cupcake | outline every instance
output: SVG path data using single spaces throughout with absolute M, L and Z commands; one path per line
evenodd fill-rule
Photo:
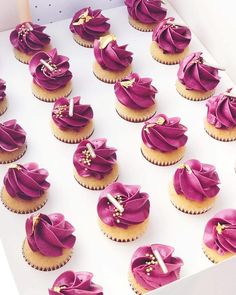
M 209 210 L 214 204 L 220 190 L 218 186 L 220 182 L 219 178 L 214 166 L 209 164 L 204 164 L 197 160 L 189 160 L 177 169 L 174 175 L 173 180 L 170 186 L 170 198 L 173 205 L 178 209 L 183 212 L 191 214 L 200 214 L 205 212 Z
M 92 281 L 93 275 L 92 273 L 88 272 L 82 272 L 66 271 L 60 275 L 56 280 L 53 285 L 51 289 L 49 289 L 49 295 L 65 295 L 69 294 L 74 295 L 78 294 L 85 295 L 103 295 L 103 288 Z
M 177 76 L 179 77 L 176 83 L 176 88 L 180 95 L 190 100 L 197 101 L 205 100 L 206 99 L 214 94 L 216 86 L 217 86 L 220 80 L 218 74 L 218 70 L 217 66 L 212 66 L 206 63 L 202 56 L 202 52 L 197 52 L 191 54 L 181 61 L 180 64 Z
M 142 129 L 142 138 L 141 151 L 144 157 L 150 162 L 157 165 L 164 166 L 171 165 L 176 163 L 181 160 L 184 155 L 185 151 L 185 145 L 188 138 L 184 133 L 188 130 L 184 125 L 180 124 L 180 118 L 178 117 L 169 118 L 163 114 L 158 114 L 150 120 L 146 122 Z
M 205 121 L 205 129 L 208 134 L 212 137 L 218 140 L 223 141 L 232 141 L 236 140 L 236 93 L 232 93 L 232 88 L 223 93 L 217 96 L 211 98 L 207 101 L 206 105 L 208 109 L 207 114 Z
M 10 37 L 10 41 L 13 47 L 14 53 L 16 58 L 23 63 L 28 64 L 34 54 L 40 51 L 49 51 L 51 47 L 49 46 L 50 41 L 50 37 L 42 31 L 47 27 L 36 24 L 31 23 L 33 22 L 24 22 L 18 25 L 17 25 L 15 29 L 11 32 Z
M 132 72 L 132 65 L 131 67 L 133 53 L 126 50 L 127 45 L 118 46 L 116 39 L 114 35 L 107 35 L 97 40 L 94 41 L 94 53 L 96 61 L 95 62 L 93 68 L 94 75 L 100 80 L 107 83 L 114 83 L 123 79 Z
M 141 295 L 147 293 L 152 290 L 157 289 L 174 281 L 179 279 L 181 267 L 183 266 L 183 262 L 181 258 L 172 256 L 174 251 L 174 248 L 170 246 L 158 244 L 152 244 L 154 245 L 140 247 L 136 250 L 132 257 L 130 266 L 129 277 L 130 284 L 133 289 L 136 293 Z
M 45 180 L 48 176 L 48 172 L 44 169 L 40 169 L 36 163 L 29 163 L 24 165 L 16 164 L 12 164 L 9 168 L 3 180 L 4 184 L 1 195 L 2 201 L 6 208 L 13 212 L 18 213 L 30 213 L 36 211 L 45 205 L 47 201 L 47 192 L 50 186 L 50 184 Z
M 33 78 L 32 91 L 35 96 L 41 100 L 48 102 L 52 102 L 61 97 L 68 96 L 72 90 L 72 85 L 71 81 L 72 77 L 72 74 L 69 70 L 70 65 L 66 56 L 58 55 L 56 48 L 47 53 L 45 52 L 40 52 L 34 55 L 30 62 L 29 66 L 30 72 Z
M 127 6 L 129 17 L 129 21 L 130 25 L 134 27 L 135 29 L 146 32 L 152 31 L 157 24 L 166 17 L 167 11 L 166 9 L 161 6 L 163 2 L 164 1 L 158 0 L 125 0 L 125 5 Z
M 75 13 L 70 25 L 70 29 L 73 34 L 73 37 L 76 42 L 85 47 L 93 47 L 94 40 L 99 38 L 104 35 L 108 34 L 110 28 L 110 24 L 107 22 L 109 19 L 103 16 L 100 9 L 94 10 L 93 10 L 89 7 L 82 9 Z
M 7 103 L 6 92 L 5 94 L 6 87 L 5 83 L 6 83 L 4 80 L 0 79 L 0 115 L 2 115 L 7 109 Z
M 79 143 L 73 157 L 74 171 L 74 175 L 76 180 L 83 186 L 90 189 L 94 190 L 98 190 L 103 189 L 108 185 L 115 181 L 118 177 L 118 167 L 116 153 L 116 149 L 106 146 L 106 139 L 100 138 L 101 139 L 90 140 L 84 140 Z
M 115 84 L 114 88 L 117 99 L 116 104 L 116 110 L 119 115 L 124 119 L 128 121 L 135 122 L 140 122 L 144 121 L 148 119 L 154 115 L 156 111 L 156 107 L 155 96 L 158 90 L 153 86 L 151 85 L 152 79 L 148 78 L 140 78 L 138 74 L 132 73 L 123 80 Z
M 134 185 L 125 185 L 119 182 L 115 182 L 108 186 L 101 194 L 98 202 L 97 209 L 98 214 L 99 218 L 99 225 L 104 234 L 111 239 L 115 241 L 122 242 L 127 242 L 132 241 L 140 237 L 146 230 L 148 223 L 150 206 L 149 197 L 148 193 L 140 192 L 140 186 Z
M 71 258 L 73 249 L 76 239 L 73 233 L 75 230 L 73 226 L 69 222 L 65 220 L 63 214 L 57 213 L 47 215 L 40 213 L 36 215 L 31 215 L 26 221 L 26 238 L 24 241 L 22 250 L 24 258 L 29 265 L 36 269 L 44 271 L 49 271 L 57 269 L 61 267 L 67 263 Z
M 226 209 L 219 212 L 212 218 L 207 222 L 204 233 L 203 238 L 203 250 L 206 256 L 214 263 L 221 262 L 236 255 L 236 209 Z
M 189 48 L 188 46 L 191 40 L 191 33 L 188 27 L 174 23 L 175 18 L 171 17 L 164 20 L 154 29 L 152 37 L 152 41 L 150 50 L 153 58 L 159 62 L 165 64 L 177 64 L 188 54 Z
M 64 142 L 71 143 L 77 143 L 84 139 L 90 137 L 94 130 L 93 123 L 93 111 L 90 105 L 86 105 L 80 104 L 80 97 L 76 97 L 69 99 L 63 97 L 58 99 L 55 103 L 53 108 L 51 125 L 54 136 L 58 139 Z
M 23 129 L 17 122 L 16 120 L 10 120 L 3 123 L 0 123 L 0 164 L 4 164 L 13 162 L 17 160 L 23 156 L 25 152 L 27 147 L 26 142 L 26 133 Z

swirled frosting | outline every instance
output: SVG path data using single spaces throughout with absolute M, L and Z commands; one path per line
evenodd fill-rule
M 0 123 L 0 152 L 11 152 L 15 151 L 20 148 L 25 144 L 26 140 L 26 133 L 23 129 L 17 122 L 16 120 L 10 120 L 3 123 Z
M 233 97 L 226 95 L 233 89 L 226 90 L 228 91 L 217 96 L 211 98 L 207 101 L 206 105 L 208 109 L 207 116 L 207 121 L 212 125 L 219 129 L 225 129 L 232 128 L 236 127 L 236 95 Z
M 155 96 L 157 92 L 157 89 L 153 86 L 151 85 L 152 79 L 148 78 L 140 78 L 138 74 L 134 73 L 128 75 L 125 79 L 120 82 L 117 82 L 114 86 L 115 93 L 117 98 L 119 102 L 129 108 L 134 109 L 143 109 L 148 108 L 155 104 Z
M 89 41 L 93 41 L 96 39 L 98 39 L 107 32 L 109 31 L 110 25 L 110 24 L 106 22 L 110 19 L 103 16 L 100 9 L 94 10 L 93 10 L 89 7 L 80 10 L 75 14 L 70 25 L 70 29 L 72 33 L 79 35 L 82 38 Z
M 26 221 L 26 230 L 27 240 L 32 251 L 40 252 L 43 256 L 54 257 L 61 256 L 64 249 L 72 249 L 75 243 L 76 239 L 74 235 L 72 235 L 75 230 L 71 224 L 65 220 L 63 215 L 59 213 L 56 213 L 48 215 L 40 213 L 36 215 L 31 215 Z
M 6 88 L 6 82 L 4 80 L 0 79 L 0 101 L 1 101 L 5 98 L 6 94 L 5 92 Z
M 209 91 L 214 89 L 218 84 L 220 80 L 218 73 L 218 69 L 208 65 L 205 65 L 203 59 L 201 52 L 197 52 L 191 54 L 181 61 L 178 72 L 178 78 L 181 83 L 185 85 L 188 90 L 205 91 Z
M 141 22 L 141 23 L 150 24 L 154 23 L 159 22 L 164 19 L 167 13 L 167 10 L 161 6 L 161 1 L 159 0 L 125 0 L 125 4 L 127 7 L 129 15 L 134 19 L 135 19 Z
M 209 164 L 204 164 L 197 160 L 191 159 L 193 160 L 188 160 L 185 164 L 178 168 L 175 172 L 173 182 L 176 193 L 180 195 L 180 194 L 184 195 L 187 199 L 201 202 L 206 198 L 210 198 L 214 197 L 218 194 L 219 190 L 218 184 L 220 183 L 219 178 L 214 166 Z
M 66 295 L 103 295 L 103 288 L 100 286 L 92 282 L 93 274 L 89 272 L 82 272 L 66 271 L 59 276 L 54 283 L 52 288 L 50 289 L 49 290 L 49 295 L 59 295 L 57 294 Z
M 80 97 L 76 97 L 72 98 L 73 100 L 73 112 L 72 116 L 70 116 L 69 111 L 70 99 L 64 98 L 60 98 L 55 102 L 52 113 L 52 117 L 53 121 L 60 129 L 64 130 L 71 129 L 69 130 L 79 131 L 84 127 L 92 120 L 93 116 L 93 111 L 90 105 L 86 105 L 80 104 Z
M 53 91 L 63 87 L 72 79 L 72 74 L 69 70 L 70 66 L 68 60 L 69 60 L 66 56 L 58 55 L 56 49 L 54 49 L 49 52 L 39 52 L 34 55 L 31 60 L 29 64 L 30 73 L 33 77 L 34 83 L 43 88 L 50 91 Z M 42 61 L 46 62 L 51 68 L 51 70 L 44 65 Z
M 14 48 L 15 48 L 20 51 L 31 55 L 37 52 L 42 50 L 44 47 L 50 43 L 50 39 L 49 35 L 48 35 L 43 32 L 46 27 L 45 26 L 41 26 L 37 24 L 33 24 L 32 22 L 25 22 L 16 26 L 16 28 L 11 32 L 10 37 L 10 41 Z
M 132 61 L 132 57 L 133 53 L 126 50 L 127 45 L 118 46 L 117 42 L 114 39 L 111 35 L 107 35 L 107 36 L 102 37 L 98 40 L 94 40 L 94 53 L 96 61 L 98 62 L 103 69 L 113 71 L 121 71 L 125 69 L 130 65 Z
M 164 20 L 154 29 L 152 36 L 152 40 L 158 43 L 158 46 L 166 53 L 172 54 L 179 53 L 183 52 L 184 50 L 189 44 L 191 40 L 191 33 L 188 27 L 184 26 L 176 25 L 173 21 L 176 19 L 172 17 Z
M 173 257 L 174 248 L 169 246 L 158 244 L 154 244 L 150 246 L 144 246 L 137 249 L 134 254 L 131 260 L 131 271 L 137 283 L 145 289 L 149 291 L 153 290 L 179 279 L 181 267 L 183 266 L 183 262 L 181 258 L 177 257 Z M 157 250 L 165 264 L 167 269 L 167 273 L 163 273 L 162 269 L 159 264 L 154 254 L 154 250 Z
M 83 177 L 87 177 L 91 176 L 97 179 L 101 179 L 112 171 L 113 166 L 116 162 L 116 149 L 106 145 L 106 139 L 100 138 L 101 139 L 90 140 L 84 140 L 79 143 L 77 148 L 74 154 L 73 160 L 74 166 L 78 174 Z M 88 144 L 90 144 L 96 156 L 93 158 L 89 151 L 87 147 Z
M 175 150 L 185 145 L 188 138 L 184 133 L 188 130 L 184 125 L 180 124 L 180 118 L 176 117 L 170 118 L 163 114 L 159 114 L 154 116 L 151 120 L 147 121 L 142 129 L 142 140 L 145 145 L 149 148 L 163 152 L 170 152 Z
M 223 255 L 227 253 L 231 253 L 236 254 L 236 209 L 226 209 L 219 212 L 212 218 L 207 222 L 204 233 L 203 240 L 205 245 L 214 250 L 218 252 L 219 255 Z
M 142 223 L 148 218 L 150 206 L 149 197 L 148 193 L 140 192 L 140 186 L 134 185 L 125 185 L 119 182 L 115 182 L 107 187 L 101 194 L 98 202 L 97 209 L 98 214 L 100 219 L 106 224 L 110 226 L 114 226 L 119 227 L 126 229 L 130 226 Z M 113 204 L 108 201 L 107 194 L 110 194 L 120 203 L 124 210 L 123 212 L 119 212 Z
M 41 197 L 48 189 L 51 185 L 45 180 L 48 176 L 47 170 L 39 168 L 37 163 L 29 163 L 28 164 L 20 165 L 19 164 L 10 166 L 4 178 L 4 184 L 7 191 L 13 198 L 17 197 L 26 200 L 32 200 Z

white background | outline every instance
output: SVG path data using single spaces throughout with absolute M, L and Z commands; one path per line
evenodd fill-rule
M 55 272 L 45 273 L 31 269 L 24 261 L 21 254 L 21 245 L 25 235 L 24 227 L 26 216 L 15 215 L 0 205 L 0 232 L 11 268 L 21 295 L 44 295 L 60 273 L 68 269 L 93 271 L 95 275 L 95 281 L 104 286 L 105 294 L 133 294 L 127 283 L 127 271 L 132 254 L 137 247 L 149 243 L 162 243 L 172 245 L 176 248 L 175 254 L 183 258 L 185 262 L 182 272 L 182 278 L 212 265 L 202 253 L 201 243 L 204 226 L 208 219 L 220 209 L 236 206 L 235 196 L 236 188 L 231 185 L 236 182 L 233 167 L 235 159 L 235 143 L 221 143 L 210 138 L 203 130 L 203 119 L 206 114 L 205 102 L 196 103 L 185 100 L 176 93 L 174 85 L 178 66 L 167 66 L 156 63 L 149 54 L 149 46 L 151 39 L 151 33 L 143 33 L 136 31 L 128 25 L 125 7 L 103 12 L 111 18 L 112 30 L 117 36 L 120 44 L 128 42 L 130 50 L 134 52 L 134 70 L 142 76 L 148 76 L 154 79 L 153 84 L 160 90 L 157 96 L 159 112 L 172 116 L 181 116 L 182 122 L 189 128 L 187 150 L 184 160 L 197 157 L 201 161 L 214 164 L 217 168 L 221 181 L 221 196 L 216 205 L 210 212 L 200 216 L 193 216 L 182 214 L 171 205 L 168 196 L 168 184 L 177 166 L 163 168 L 152 165 L 143 159 L 140 153 L 140 133 L 142 124 L 134 124 L 126 122 L 119 118 L 114 109 L 114 98 L 113 86 L 104 84 L 96 79 L 92 73 L 93 51 L 80 47 L 73 41 L 68 29 L 69 21 L 62 21 L 48 26 L 47 32 L 53 36 L 52 42 L 59 52 L 69 56 L 74 77 L 74 86 L 73 95 L 81 95 L 83 103 L 90 103 L 94 109 L 96 129 L 93 137 L 108 137 L 108 145 L 117 147 L 120 167 L 120 181 L 129 184 L 140 184 L 143 191 L 150 193 L 151 205 L 151 222 L 147 232 L 142 238 L 132 243 L 126 244 L 115 243 L 105 238 L 100 232 L 97 225 L 96 205 L 99 193 L 86 190 L 79 186 L 72 177 L 72 158 L 75 146 L 61 143 L 52 136 L 49 126 L 50 112 L 53 105 L 41 102 L 32 96 L 30 88 L 31 77 L 26 66 L 16 61 L 10 53 L 11 47 L 8 41 L 9 32 L 0 33 L 0 44 L 2 44 L 0 59 L 1 77 L 7 81 L 8 95 L 10 104 L 9 109 L 0 119 L 4 121 L 8 119 L 17 118 L 28 134 L 28 150 L 21 162 L 35 161 L 49 170 L 51 185 L 49 202 L 41 211 L 47 213 L 61 211 L 76 228 L 77 241 L 73 258 L 65 267 Z M 216 92 L 223 91 L 233 84 L 223 72 L 222 81 Z M 191 49 L 206 51 L 197 39 L 193 38 Z M 1 166 L 1 179 L 8 168 Z M 207 60 L 212 61 L 211 57 L 206 53 Z M 170 8 L 169 15 L 175 15 Z

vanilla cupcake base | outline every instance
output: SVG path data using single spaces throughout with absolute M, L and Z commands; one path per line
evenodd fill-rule
M 128 274 L 128 279 L 131 287 L 136 294 L 141 295 L 145 294 L 146 293 L 150 292 L 151 291 L 144 288 L 140 285 L 137 282 L 134 276 L 133 275 L 131 269 Z
M 84 127 L 79 131 L 69 130 L 62 130 L 55 124 L 53 120 L 51 122 L 51 128 L 54 135 L 57 139 L 63 142 L 68 143 L 74 144 L 75 143 L 79 143 L 81 140 L 89 138 L 92 134 L 94 130 L 94 125 L 92 120 Z
M 7 109 L 7 100 L 6 95 L 3 99 L 3 100 L 0 101 L 0 115 L 4 114 Z
M 14 197 L 14 198 L 9 194 L 4 186 L 1 193 L 1 199 L 4 206 L 9 210 L 15 213 L 24 214 L 31 213 L 36 211 L 43 207 L 46 203 L 48 198 L 46 193 L 44 193 L 41 197 L 33 199 L 34 200 L 25 200 L 18 197 Z
M 96 77 L 100 80 L 106 83 L 114 83 L 122 80 L 132 72 L 132 66 L 130 65 L 122 71 L 113 71 L 106 70 L 101 67 L 99 63 L 95 62 L 93 66 L 93 72 Z
M 58 98 L 65 97 L 66 97 L 71 93 L 72 89 L 72 82 L 70 81 L 63 87 L 53 91 L 49 91 L 47 90 L 42 88 L 33 82 L 32 85 L 32 92 L 35 97 L 43 101 L 48 102 L 55 102 Z
M 165 153 L 157 150 L 152 149 L 148 147 L 143 143 L 141 145 L 141 151 L 146 160 L 156 165 L 163 166 L 173 165 L 174 164 L 181 160 L 183 158 L 185 151 L 185 146 L 181 147 L 174 151 L 168 152 Z
M 14 56 L 15 54 L 16 59 L 25 64 L 29 64 L 30 61 L 33 56 L 36 52 L 30 55 L 20 51 L 14 48 L 13 47 Z M 39 51 L 42 51 L 47 52 L 51 50 L 52 48 L 50 44 L 45 46 L 43 47 L 45 48 L 41 48 L 43 49 Z
M 116 110 L 120 117 L 128 121 L 133 122 L 142 122 L 147 120 L 153 116 L 156 112 L 156 104 L 155 104 L 148 108 L 144 109 L 136 110 L 138 109 L 132 109 L 125 106 L 118 101 L 116 101 Z
M 141 21 L 136 20 L 133 18 L 129 16 L 129 22 L 131 26 L 140 31 L 145 32 L 149 32 L 153 31 L 153 30 L 157 24 L 158 23 L 147 24 L 139 22 Z
M 236 253 L 234 254 L 229 252 L 224 254 L 225 255 L 219 255 L 217 251 L 210 248 L 203 243 L 202 246 L 203 251 L 206 256 L 211 262 L 215 263 L 219 263 L 225 261 L 227 259 L 231 258 L 236 255 Z
M 181 195 L 177 194 L 174 188 L 173 183 L 171 183 L 169 191 L 170 191 L 170 199 L 173 205 L 179 210 L 185 213 L 192 214 L 200 214 L 204 213 L 213 207 L 214 204 L 216 200 L 217 196 L 210 198 L 206 198 L 202 201 L 200 202 L 192 200 L 187 199 L 184 195 L 180 194 Z
M 72 255 L 73 251 L 72 249 L 64 249 L 62 255 L 60 256 L 55 257 L 51 257 L 45 256 L 40 253 L 37 251 L 32 251 L 28 243 L 27 239 L 25 239 L 23 244 L 22 251 L 23 256 L 26 262 L 32 267 L 38 270 L 45 271 L 50 271 L 58 269 L 65 265 L 70 259 Z
M 221 129 L 217 128 L 213 125 L 211 125 L 205 118 L 204 127 L 206 132 L 213 138 L 217 140 L 227 142 L 231 141 L 235 141 L 236 139 L 236 127 L 227 129 Z
M 93 48 L 94 41 L 93 43 L 93 41 L 89 41 L 82 38 L 77 34 L 73 34 L 73 39 L 80 45 L 87 48 Z
M 84 187 L 93 190 L 101 190 L 103 189 L 110 184 L 117 180 L 118 176 L 118 163 L 114 164 L 111 172 L 103 178 L 101 179 L 97 179 L 93 177 L 89 176 L 90 177 L 83 177 L 78 174 L 75 168 L 74 171 L 74 176 L 78 183 Z
M 133 241 L 137 239 L 146 231 L 148 224 L 149 220 L 147 219 L 143 222 L 139 224 L 130 226 L 126 229 L 120 228 L 121 227 L 110 226 L 106 224 L 100 219 L 98 220 L 99 226 L 100 228 L 105 235 L 110 239 L 114 241 L 121 242 L 128 242 Z
M 157 42 L 153 41 L 152 42 L 150 47 L 150 51 L 153 58 L 157 61 L 164 64 L 170 65 L 177 64 L 181 61 L 187 56 L 189 51 L 189 47 L 185 48 L 183 52 L 179 53 L 172 54 L 170 53 L 164 53 L 162 49 L 159 46 Z
M 176 89 L 180 95 L 189 100 L 196 101 L 200 101 L 205 100 L 213 95 L 215 91 L 215 89 L 208 91 L 203 91 L 187 90 L 185 85 L 184 85 L 178 80 L 177 79 L 176 85 Z
M 16 150 L 11 152 L 1 151 L 0 152 L 0 164 L 5 164 L 13 162 L 19 159 L 25 154 L 27 147 L 27 146 L 25 143 L 24 145 Z

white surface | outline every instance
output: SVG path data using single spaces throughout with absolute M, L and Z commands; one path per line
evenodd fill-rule
M 61 143 L 52 136 L 49 123 L 52 104 L 43 103 L 32 96 L 30 87 L 31 77 L 27 67 L 14 59 L 8 39 L 9 32 L 0 33 L 1 52 L 0 59 L 1 75 L 7 82 L 9 110 L 0 118 L 1 122 L 15 117 L 28 133 L 28 150 L 20 162 L 36 161 L 49 171 L 51 184 L 49 201 L 41 211 L 47 213 L 62 212 L 76 228 L 77 241 L 72 259 L 65 267 L 56 271 L 47 273 L 36 271 L 26 264 L 21 254 L 21 247 L 25 234 L 24 225 L 27 216 L 13 214 L 0 205 L 0 233 L 15 280 L 21 295 L 44 295 L 59 274 L 68 269 L 92 271 L 95 275 L 94 281 L 103 285 L 105 294 L 119 295 L 124 294 L 133 294 L 127 280 L 127 272 L 131 257 L 136 248 L 142 245 L 154 243 L 170 244 L 176 248 L 175 255 L 182 257 L 185 263 L 181 273 L 182 277 L 188 276 L 212 265 L 205 257 L 201 249 L 202 236 L 205 224 L 210 217 L 223 208 L 236 207 L 236 187 L 231 186 L 235 181 L 234 165 L 235 157 L 235 143 L 221 143 L 210 138 L 203 129 L 203 119 L 206 113 L 205 102 L 191 102 L 179 96 L 174 88 L 178 66 L 165 66 L 154 61 L 149 54 L 149 46 L 151 39 L 151 33 L 140 33 L 128 25 L 126 9 L 123 7 L 104 11 L 111 19 L 112 31 L 117 37 L 119 44 L 129 43 L 128 49 L 134 52 L 134 71 L 141 75 L 153 78 L 153 84 L 160 90 L 157 96 L 158 112 L 173 116 L 180 116 L 183 123 L 189 128 L 187 150 L 184 160 L 195 158 L 215 165 L 221 180 L 221 195 L 214 208 L 206 214 L 198 216 L 187 215 L 180 212 L 171 205 L 168 195 L 168 185 L 177 165 L 169 167 L 158 167 L 146 161 L 140 153 L 140 135 L 142 124 L 132 124 L 121 119 L 115 112 L 113 86 L 98 81 L 92 74 L 93 51 L 79 46 L 73 40 L 68 28 L 69 20 L 62 21 L 48 26 L 47 31 L 52 37 L 53 45 L 58 48 L 58 52 L 70 57 L 74 86 L 72 95 L 81 95 L 83 103 L 91 103 L 95 114 L 95 132 L 91 138 L 108 137 L 108 145 L 116 147 L 120 169 L 119 181 L 129 184 L 140 184 L 143 191 L 150 193 L 151 206 L 150 225 L 143 237 L 134 242 L 126 244 L 115 243 L 103 236 L 97 225 L 96 205 L 99 192 L 90 191 L 83 188 L 74 180 L 72 173 L 73 166 L 72 159 L 76 146 Z M 191 46 L 192 51 L 202 50 L 209 61 L 214 61 L 207 53 L 198 40 L 194 37 Z M 217 94 L 233 84 L 224 72 L 222 75 L 222 80 L 217 90 Z M 7 170 L 7 166 L 0 166 L 1 180 Z M 168 15 L 176 15 L 171 8 Z
M 18 11 L 17 0 L 10 0 L 4 1 L 6 0 L 0 0 L 1 9 L 0 10 L 0 31 L 3 31 L 8 29 L 14 26 L 19 22 Z
M 209 0 L 205 1 L 193 0 L 189 1 L 183 0 L 169 0 L 178 12 L 181 17 L 185 20 L 202 42 L 208 49 L 218 62 L 218 63 L 223 64 L 234 83 L 236 84 L 236 61 L 235 57 L 236 39 L 236 25 L 235 16 L 236 4 L 235 0 L 230 0 L 223 2 L 220 0 Z

